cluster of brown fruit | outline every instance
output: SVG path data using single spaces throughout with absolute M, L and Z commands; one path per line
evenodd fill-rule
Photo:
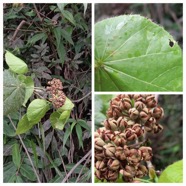
M 54 107 L 55 108 L 59 108 L 63 106 L 65 102 L 66 98 L 66 96 L 62 90 L 63 90 L 63 88 L 61 80 L 59 79 L 53 78 L 55 79 L 51 79 L 53 80 L 48 82 L 49 87 L 48 85 L 46 89 L 49 92 L 50 96 L 49 101 L 51 101 Z
M 143 95 L 139 94 L 131 95 L 125 94 L 121 94 L 114 98 L 110 101 L 110 106 L 107 112 L 107 118 L 104 122 L 104 127 L 100 128 L 96 131 L 94 136 L 95 140 L 95 169 L 96 167 L 95 176 L 100 180 L 105 180 L 113 182 L 116 181 L 120 174 L 121 174 L 125 182 L 133 182 L 135 178 L 141 178 L 145 176 L 148 172 L 147 163 L 151 161 L 152 155 L 152 148 L 146 145 L 146 133 L 149 132 L 156 134 L 162 131 L 163 127 L 157 122 L 163 117 L 164 113 L 163 109 L 158 105 L 154 95 L 148 94 Z

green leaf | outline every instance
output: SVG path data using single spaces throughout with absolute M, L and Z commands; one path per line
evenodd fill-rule
M 30 122 L 27 117 L 27 114 L 25 114 L 21 119 L 20 121 L 19 119 L 18 125 L 16 130 L 16 134 L 21 134 L 25 133 L 30 130 L 33 126 L 33 125 L 39 123 L 37 122 L 33 123 L 35 122 Z
M 27 110 L 27 114 L 28 120 L 32 122 L 33 121 L 40 121 L 44 116 L 49 109 L 49 106 L 46 100 L 42 99 L 36 99 L 32 101 L 29 105 Z
M 13 161 L 16 167 L 19 168 L 21 164 L 21 156 L 19 147 L 18 143 L 15 143 L 13 146 L 12 151 L 12 155 Z
M 85 120 L 80 119 L 78 120 L 77 121 L 77 122 L 80 126 L 84 128 L 90 132 L 91 132 L 91 128 L 87 123 Z
M 42 39 L 46 39 L 47 38 L 47 34 L 45 33 L 39 33 L 37 34 L 36 34 L 29 39 L 28 42 L 28 43 L 33 44 L 34 44 L 38 41 Z
M 62 12 L 63 11 L 65 6 L 70 3 L 57 3 L 57 5 L 60 11 Z
M 63 111 L 61 114 L 59 119 L 62 123 L 62 125 L 56 126 L 57 129 L 62 130 L 63 130 L 64 127 L 68 120 L 70 116 L 71 110 L 65 110 L 67 111 Z
M 20 108 L 24 101 L 25 95 L 25 85 L 17 78 L 15 74 L 8 70 L 5 70 L 3 73 L 3 107 L 3 111 L 4 115 L 8 115 L 8 114 L 16 111 Z
M 31 142 L 32 151 L 34 155 L 34 159 L 35 161 L 34 162 L 36 167 L 38 167 L 38 162 L 39 162 L 36 148 L 36 145 L 33 141 L 32 139 Z
M 15 130 L 11 124 L 7 123 L 7 122 L 5 119 L 3 122 L 3 134 L 8 135 L 6 136 L 12 137 L 16 136 Z
M 62 112 L 66 110 L 72 110 L 74 106 L 74 105 L 71 101 L 71 100 L 66 97 L 66 99 L 64 105 L 57 110 L 58 112 Z
M 103 20 L 95 25 L 95 90 L 98 91 L 182 91 L 182 80 L 183 82 L 182 73 L 182 52 L 178 44 L 174 40 L 172 36 L 162 28 L 148 19 L 138 15 L 126 15 Z M 171 48 L 170 43 L 171 40 L 174 44 Z
M 73 16 L 72 13 L 67 10 L 63 10 L 62 12 L 61 10 L 62 15 L 70 22 L 75 26 L 76 26 L 76 24 Z
M 24 183 L 23 179 L 19 176 L 16 175 L 16 181 L 14 182 L 19 183 Z
M 61 28 L 59 27 L 57 27 L 53 29 L 54 34 L 55 36 L 57 46 L 56 44 L 56 46 L 58 49 L 61 41 Z
M 74 45 L 74 43 L 71 37 L 71 34 L 64 29 L 61 29 L 61 34 L 63 38 L 71 44 Z
M 68 127 L 65 132 L 63 140 L 63 147 L 64 147 L 67 141 L 67 140 L 71 133 L 71 129 L 72 128 Z
M 85 173 L 89 171 L 89 167 L 88 169 L 87 167 L 80 164 L 81 165 L 79 165 L 74 169 L 73 173 L 78 173 L 79 175 L 79 172 L 83 169 L 82 173 Z M 68 172 L 69 171 L 75 166 L 75 165 L 76 164 L 73 163 L 69 164 L 65 165 L 65 166 Z
M 6 62 L 8 65 L 11 71 L 12 71 L 18 74 L 22 74 L 27 73 L 28 69 L 27 64 L 22 60 L 11 53 L 12 52 L 6 51 L 5 58 Z
M 57 47 L 57 50 L 60 61 L 62 64 L 63 66 L 66 55 L 66 51 L 62 41 L 62 39 L 60 43 L 59 42 L 59 47 Z
M 22 175 L 23 176 L 29 180 L 32 181 L 36 181 L 37 179 L 32 169 L 32 167 L 26 164 L 22 164 L 20 170 L 20 172 Z
M 23 106 L 27 106 L 25 105 L 29 99 L 32 95 L 34 91 L 34 83 L 31 77 L 27 76 L 29 77 L 23 75 L 19 75 L 18 77 L 20 81 L 21 80 L 25 85 L 25 96 Z
M 80 125 L 78 124 L 74 127 L 76 127 L 76 133 L 78 137 L 79 144 L 79 148 L 81 148 L 82 147 L 83 148 L 82 133 L 82 130 Z
M 60 114 L 57 112 L 53 112 L 50 116 L 50 121 L 53 128 L 55 128 L 56 125 L 60 125 L 61 123 L 59 120 Z
M 183 183 L 183 160 L 179 160 L 181 161 L 178 161 L 174 163 L 173 164 L 168 166 L 162 173 L 158 181 L 160 183 Z
M 13 163 L 14 162 L 9 162 L 8 164 L 4 165 L 3 170 L 3 182 L 6 183 L 11 183 L 12 181 L 12 179 L 16 174 L 17 169 Z

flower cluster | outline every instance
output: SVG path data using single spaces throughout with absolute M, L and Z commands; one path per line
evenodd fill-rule
M 50 100 L 55 108 L 59 108 L 63 106 L 65 102 L 66 98 L 66 96 L 62 90 L 63 89 L 62 82 L 61 83 L 60 79 L 58 79 L 54 78 L 55 79 L 51 79 L 53 80 L 48 82 L 49 87 L 48 85 L 47 88 L 46 88 L 50 95 L 50 97 L 49 102 Z
M 148 173 L 148 169 L 146 166 L 146 162 L 151 161 L 152 155 L 152 151 L 151 147 L 146 146 L 146 141 L 145 137 L 147 132 L 150 132 L 155 134 L 161 132 L 163 128 L 158 122 L 163 117 L 164 113 L 163 109 L 158 105 L 154 95 L 149 94 L 145 95 L 137 94 L 133 95 L 121 94 L 114 98 L 110 101 L 110 106 L 107 112 L 107 118 L 104 122 L 104 127 L 99 128 L 94 134 L 95 142 L 95 167 L 96 169 L 95 174 L 98 179 L 102 180 L 113 181 L 117 180 L 120 173 L 123 177 L 124 181 L 128 182 L 132 182 L 135 177 L 140 178 L 144 176 Z

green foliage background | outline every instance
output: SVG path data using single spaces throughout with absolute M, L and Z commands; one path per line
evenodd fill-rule
M 54 78 L 60 79 L 63 83 L 63 90 L 68 98 L 73 101 L 75 106 L 65 127 L 63 130 L 54 130 L 50 124 L 49 117 L 54 110 L 49 110 L 38 124 L 33 127 L 28 133 L 20 135 L 23 141 L 34 165 L 41 182 L 46 183 L 77 182 L 91 182 L 91 154 L 89 153 L 91 148 L 91 4 L 20 4 L 22 3 L 8 4 L 5 3 L 3 8 L 4 12 L 4 49 L 9 51 L 27 63 L 28 67 L 28 71 L 26 75 L 32 77 L 36 88 L 46 87 L 48 81 Z M 30 102 L 38 97 L 34 93 L 25 106 L 18 110 L 11 113 L 9 118 L 4 116 L 3 132 L 4 154 L 3 152 L 4 174 L 4 182 L 38 182 L 30 162 L 20 140 L 16 134 L 14 129 L 10 122 L 10 118 L 16 126 L 25 113 Z M 4 60 L 4 71 L 8 68 Z M 77 163 L 85 156 L 84 162 Z M 40 96 L 46 97 L 45 94 Z

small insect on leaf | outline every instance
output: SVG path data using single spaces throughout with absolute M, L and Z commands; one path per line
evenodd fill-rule
M 169 46 L 172 47 L 174 46 L 174 42 L 169 39 Z

